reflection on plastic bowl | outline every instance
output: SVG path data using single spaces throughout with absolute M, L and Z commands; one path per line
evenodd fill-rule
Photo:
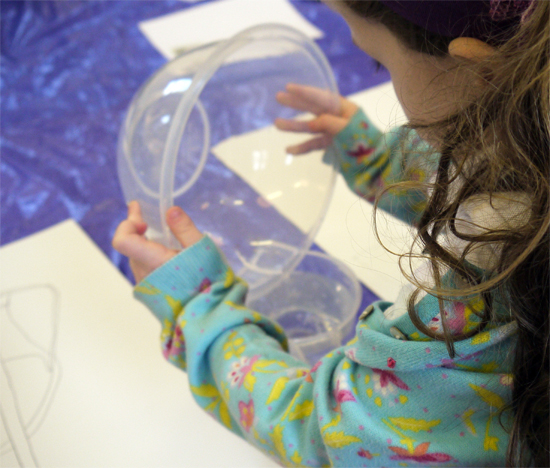
M 164 88 L 163 93 L 164 96 L 175 93 L 182 93 L 186 91 L 190 86 L 192 82 L 192 78 L 182 78 L 169 82 L 167 86 Z

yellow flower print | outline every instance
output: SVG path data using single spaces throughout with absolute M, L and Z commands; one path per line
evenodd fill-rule
M 484 450 L 487 451 L 491 450 L 494 451 L 498 451 L 498 443 L 499 439 L 493 436 L 489 436 L 487 433 L 486 436 L 484 440 Z
M 498 368 L 498 363 L 491 361 L 491 362 L 483 364 L 481 367 L 481 372 L 486 373 L 491 373 Z
M 230 429 L 232 428 L 231 417 L 227 405 L 216 387 L 210 384 L 203 384 L 199 386 L 195 386 L 191 385 L 191 390 L 194 395 L 200 397 L 212 399 L 212 400 L 208 405 L 204 407 L 204 410 L 209 413 L 214 414 L 214 410 L 218 407 L 220 421 L 227 427 Z
M 342 430 L 338 432 L 334 432 L 323 434 L 322 435 L 323 440 L 326 445 L 332 448 L 340 448 L 344 447 L 353 443 L 362 442 L 362 440 L 354 436 L 350 435 L 346 435 Z
M 346 343 L 346 346 L 350 346 L 358 342 L 358 336 L 356 336 L 358 335 L 354 336 L 351 340 Z
M 135 287 L 135 292 L 136 292 L 147 295 L 152 295 L 161 294 L 160 290 L 149 283 L 147 282 L 142 282 Z
M 427 420 L 411 418 L 397 417 L 388 417 L 389 421 L 395 426 L 403 430 L 407 430 L 415 432 L 424 431 L 430 431 L 434 427 L 440 424 L 442 420 Z
M 513 382 L 513 375 L 511 374 L 502 374 L 499 380 L 500 384 L 506 386 L 512 386 Z
M 409 335 L 410 339 L 414 341 L 430 341 L 432 340 L 428 337 L 421 337 L 421 336 L 418 332 L 414 332 Z
M 262 320 L 262 316 L 257 312 L 255 311 L 251 311 L 252 313 L 254 323 L 255 322 L 260 322 Z
M 387 425 L 390 429 L 401 437 L 400 441 L 399 442 L 407 447 L 408 450 L 411 454 L 414 450 L 414 444 L 416 440 L 404 434 L 390 423 L 389 421 L 382 419 L 382 422 Z
M 259 355 L 255 355 L 251 357 L 242 356 L 238 361 L 234 361 L 231 366 L 231 370 L 227 377 L 230 381 L 232 386 L 245 387 L 248 391 L 252 392 L 256 381 L 255 373 L 269 373 L 278 372 L 281 367 L 287 367 L 286 363 L 281 361 L 269 360 L 262 360 Z M 265 368 L 273 365 L 279 366 L 278 367 L 270 369 Z
M 390 151 L 388 150 L 384 152 L 383 152 L 377 159 L 372 166 L 372 167 L 377 168 L 382 168 L 380 167 L 387 165 L 385 164 L 389 161 Z
M 412 169 L 408 171 L 408 176 L 409 180 L 417 182 L 422 182 L 426 180 L 426 172 L 423 170 L 417 167 L 413 167 Z
M 421 213 L 425 211 L 427 204 L 426 200 L 422 200 L 418 202 L 413 204 L 412 204 L 411 208 L 413 212 L 417 213 Z M 428 340 L 425 341 L 429 341 L 429 338 Z
M 468 430 L 472 435 L 476 435 L 477 433 L 476 429 L 474 425 L 471 420 L 471 416 L 476 412 L 475 410 L 471 408 L 467 410 L 462 414 L 461 418 L 468 429 Z
M 165 343 L 171 338 L 173 332 L 174 326 L 172 323 L 169 319 L 164 319 L 163 324 L 161 335 L 161 340 L 164 344 Z
M 486 331 L 478 334 L 474 336 L 471 340 L 471 344 L 473 345 L 482 344 L 488 342 L 490 339 L 490 332 Z
M 476 393 L 490 408 L 492 410 L 493 408 L 499 411 L 505 407 L 506 403 L 501 396 L 483 387 L 472 384 L 468 384 Z M 498 438 L 490 435 L 489 431 L 493 417 L 498 413 L 494 412 L 490 412 L 486 426 L 484 442 L 484 451 L 498 451 Z
M 388 180 L 389 176 L 391 173 L 392 167 L 391 165 L 387 165 L 383 170 L 380 177 L 381 177 L 381 179 L 385 181 Z
M 302 457 L 299 455 L 298 451 L 295 451 L 293 455 L 290 459 L 295 465 L 300 466 L 302 461 Z
M 172 310 L 173 316 L 176 317 L 183 311 L 182 302 L 173 298 L 169 295 L 165 295 L 165 298 L 169 306 Z
M 315 406 L 313 400 L 307 400 L 302 403 L 296 405 L 294 409 L 289 415 L 289 421 L 297 420 L 299 419 L 303 419 L 310 416 Z
M 241 337 L 237 337 L 237 332 L 233 331 L 229 336 L 227 342 L 223 345 L 223 349 L 225 352 L 224 357 L 227 361 L 233 357 L 238 357 L 244 352 L 245 348 L 244 344 L 244 339 Z
M 230 268 L 229 267 L 226 273 L 226 277 L 224 283 L 224 287 L 227 288 L 228 288 L 234 284 L 236 278 L 234 273 L 232 269 Z
M 503 409 L 507 405 L 503 398 L 499 395 L 483 387 L 472 384 L 468 384 L 484 402 L 492 408 L 499 410 Z
M 279 424 L 277 424 L 274 429 L 272 434 L 270 435 L 274 448 L 279 455 L 281 459 L 287 458 L 286 450 L 284 446 L 283 439 L 283 433 L 284 427 Z
M 284 376 L 279 378 L 278 378 L 273 386 L 269 396 L 268 397 L 266 404 L 270 404 L 270 403 L 279 399 L 286 385 L 289 380 L 289 377 Z
M 226 301 L 223 303 L 234 309 L 239 310 L 247 310 L 247 307 L 244 305 L 237 304 L 231 301 Z
M 372 174 L 368 172 L 364 172 L 359 174 L 355 177 L 355 187 L 361 187 L 368 184 L 372 178 Z

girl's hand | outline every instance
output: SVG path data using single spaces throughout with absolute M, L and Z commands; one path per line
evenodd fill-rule
M 143 220 L 138 202 L 134 201 L 128 205 L 128 218 L 119 224 L 112 240 L 112 244 L 116 251 L 130 258 L 130 265 L 137 284 L 154 270 L 162 265 L 180 252 L 146 239 L 144 235 L 147 225 Z M 180 207 L 171 207 L 167 212 L 166 217 L 168 225 L 176 238 L 181 244 L 183 248 L 187 248 L 200 240 L 203 236 L 186 213 Z
M 328 91 L 318 88 L 294 84 L 288 84 L 285 91 L 277 93 L 276 98 L 279 103 L 285 106 L 301 111 L 313 113 L 316 117 L 308 121 L 277 118 L 274 125 L 280 130 L 294 132 L 305 132 L 319 135 L 303 143 L 288 147 L 287 152 L 294 154 L 303 154 L 315 150 L 327 148 L 332 142 L 333 137 L 346 127 L 350 119 L 359 110 L 357 105 L 339 95 L 334 94 Z

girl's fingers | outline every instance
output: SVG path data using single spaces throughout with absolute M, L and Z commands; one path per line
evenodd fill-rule
M 324 112 L 339 115 L 341 111 L 341 97 L 337 94 L 325 89 L 310 86 L 300 85 L 289 83 L 286 87 L 286 92 L 292 96 L 292 98 L 301 102 L 309 103 L 310 106 L 316 106 L 321 112 L 315 112 L 316 114 Z
M 341 108 L 340 116 L 346 119 L 351 119 L 354 115 L 359 109 L 359 106 L 353 102 L 349 100 L 342 97 L 340 97 L 340 110 Z
M 147 229 L 147 225 L 144 221 L 142 217 L 140 205 L 137 201 L 131 201 L 128 205 L 128 215 L 127 220 L 134 225 L 135 229 L 138 234 L 143 235 Z
M 298 96 L 294 96 L 293 94 L 285 92 L 278 92 L 276 95 L 276 99 L 278 103 L 286 107 L 297 110 L 301 112 L 309 112 L 315 114 L 321 113 L 325 111 L 322 107 Z
M 198 230 L 189 216 L 179 207 L 171 207 L 167 212 L 166 216 L 168 225 L 176 238 L 184 248 L 189 247 L 199 241 L 203 237 L 202 233 Z
M 298 155 L 305 154 L 311 151 L 327 148 L 332 142 L 332 137 L 329 135 L 322 135 L 297 145 L 289 146 L 286 150 L 289 154 Z
M 141 213 L 141 209 L 139 203 L 136 201 L 131 201 L 128 205 L 128 219 L 135 222 L 143 222 L 143 219 Z
M 309 122 L 309 128 L 312 133 L 325 133 L 329 135 L 334 136 L 346 127 L 348 123 L 348 119 L 327 114 L 323 114 Z
M 305 132 L 310 133 L 309 124 L 310 121 L 299 120 L 289 119 L 277 118 L 274 123 L 276 128 L 280 130 L 285 131 L 303 133 Z
M 347 119 L 328 114 L 323 114 L 318 117 L 309 121 L 285 119 L 279 118 L 275 120 L 275 125 L 279 130 L 294 132 L 305 133 L 325 133 L 334 136 L 344 129 L 348 123 Z
M 340 113 L 340 96 L 325 90 L 316 88 L 290 84 L 286 86 L 286 91 L 282 91 L 276 94 L 276 99 L 280 104 L 293 109 L 306 112 L 310 112 L 315 114 L 326 113 L 331 113 L 337 115 Z
M 128 215 L 127 219 L 120 223 L 115 232 L 112 243 L 113 247 L 119 252 L 126 256 L 131 257 L 140 252 L 146 246 L 148 242 L 144 235 L 147 228 L 147 224 L 143 220 L 140 207 L 138 201 L 133 201 L 128 204 Z
M 133 224 L 127 220 L 120 224 L 113 238 L 113 247 L 119 252 L 127 257 L 144 271 L 150 272 L 157 268 L 179 252 L 169 249 L 162 245 L 147 239 L 127 226 Z
M 119 224 L 113 237 L 112 244 L 113 248 L 122 254 L 129 257 L 135 256 L 147 243 L 147 241 L 143 235 L 133 222 L 127 219 Z

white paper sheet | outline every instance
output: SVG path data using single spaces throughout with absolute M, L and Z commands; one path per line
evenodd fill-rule
M 398 258 L 391 254 L 380 245 L 374 233 L 372 220 L 373 214 L 373 206 L 358 197 L 349 190 L 342 177 L 338 177 L 334 193 L 324 220 L 314 241 L 329 254 L 347 263 L 362 282 L 384 300 L 395 300 L 404 280 L 397 262 Z M 248 147 L 254 147 L 254 141 L 259 140 L 269 153 L 269 146 L 266 142 L 272 141 L 273 133 L 277 132 L 280 138 L 286 138 L 288 144 L 294 143 L 307 139 L 308 135 L 285 134 L 276 130 L 272 126 L 260 130 L 228 139 L 213 148 L 213 153 L 229 167 L 246 180 L 250 180 L 250 166 L 242 156 Z M 406 118 L 399 104 L 391 83 L 386 83 L 348 97 L 363 108 L 377 127 L 384 131 L 406 122 Z M 405 252 L 411 243 L 411 228 L 406 224 L 380 210 L 378 217 L 378 231 L 386 246 L 395 252 Z M 276 198 L 271 203 L 289 220 L 302 229 L 310 226 L 308 217 L 309 213 L 304 213 L 300 208 L 303 204 L 281 203 Z M 273 190 L 273 186 L 259 185 L 252 187 L 266 197 Z M 284 180 L 280 181 L 274 172 L 274 184 L 285 184 Z M 316 153 L 307 156 L 321 159 L 320 155 Z M 280 141 L 273 151 L 280 147 Z
M 214 2 L 198 5 L 183 11 L 167 15 L 140 23 L 139 28 L 152 44 L 169 60 L 186 51 L 202 45 L 213 43 L 226 39 L 249 27 L 267 23 L 278 23 L 293 27 L 301 31 L 309 37 L 315 39 L 323 36 L 323 32 L 305 19 L 287 0 L 218 0 Z
M 278 465 L 213 420 L 196 405 L 189 391 L 186 374 L 167 363 L 161 356 L 159 341 L 160 325 L 150 312 L 131 297 L 131 286 L 74 221 L 68 221 L 0 249 L 0 309 L 1 317 L 0 378 L 0 466 L 5 467 L 157 467 L 274 467 Z

